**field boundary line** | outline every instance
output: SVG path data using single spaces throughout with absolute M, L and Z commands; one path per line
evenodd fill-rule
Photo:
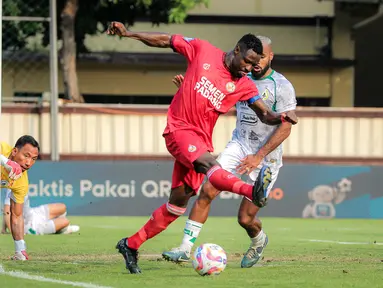
M 17 271 L 5 271 L 4 267 L 0 264 L 0 275 L 6 275 L 15 278 L 23 279 L 41 282 L 46 282 L 59 284 L 77 287 L 90 288 L 113 288 L 109 286 L 96 285 L 96 284 L 81 282 L 72 281 L 55 279 L 37 275 L 33 275 L 25 272 Z
M 301 240 L 310 242 L 325 243 L 341 244 L 344 245 L 383 245 L 383 243 L 371 242 L 357 242 L 339 241 L 329 240 L 311 239 L 301 239 Z

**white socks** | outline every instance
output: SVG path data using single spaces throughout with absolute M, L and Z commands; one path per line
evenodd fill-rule
M 252 238 L 250 238 L 251 240 L 251 247 L 255 248 L 261 246 L 263 244 L 265 236 L 266 236 L 264 232 L 262 231 L 264 230 L 261 230 L 256 237 Z
M 26 249 L 26 245 L 24 240 L 15 240 L 14 242 L 15 246 L 15 250 L 16 254 L 18 252 L 25 251 Z
M 199 235 L 200 231 L 202 228 L 203 224 L 188 219 L 185 226 L 184 231 L 184 236 L 180 249 L 189 253 L 190 254 L 192 248 L 196 240 Z

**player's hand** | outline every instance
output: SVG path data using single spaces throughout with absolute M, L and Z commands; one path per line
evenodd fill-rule
M 172 80 L 172 81 L 177 87 L 178 88 L 180 87 L 184 80 L 184 76 L 181 74 L 174 76 Z
M 21 166 L 17 163 L 13 161 L 9 160 L 5 163 L 4 167 L 9 173 L 8 177 L 12 180 L 16 180 L 22 176 L 22 171 L 23 173 Z
M 289 111 L 287 112 L 281 114 L 281 115 L 284 119 L 284 121 L 288 122 L 294 125 L 298 123 L 298 119 L 295 113 L 295 111 Z
M 125 36 L 127 35 L 129 30 L 125 27 L 123 23 L 119 22 L 111 22 L 108 26 L 107 30 L 107 34 L 110 35 L 117 35 L 121 37 Z
M 237 172 L 241 175 L 245 174 L 246 173 L 248 175 L 259 166 L 260 166 L 261 163 L 263 158 L 256 154 L 254 155 L 249 155 L 241 160 L 241 164 L 237 166 Z

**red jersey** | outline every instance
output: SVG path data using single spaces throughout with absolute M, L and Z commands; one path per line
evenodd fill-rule
M 248 100 L 252 103 L 259 99 L 258 91 L 254 83 L 248 77 L 234 78 L 227 69 L 224 64 L 225 53 L 221 50 L 208 42 L 200 39 L 192 38 L 187 38 L 180 35 L 173 35 L 171 38 L 171 45 L 174 51 L 185 56 L 188 62 L 188 66 L 183 83 L 175 95 L 169 107 L 167 118 L 167 125 L 164 132 L 164 135 L 180 129 L 187 129 L 192 130 L 198 134 L 206 143 L 210 152 L 213 152 L 212 137 L 214 127 L 220 114 L 226 113 L 239 101 L 244 101 Z

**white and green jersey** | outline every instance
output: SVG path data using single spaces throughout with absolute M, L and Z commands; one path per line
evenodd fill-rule
M 253 110 L 248 106 L 247 102 L 239 102 L 236 104 L 237 114 L 237 121 L 235 130 L 233 131 L 232 140 L 239 142 L 247 154 L 255 154 L 268 140 L 277 128 L 279 126 L 273 126 L 262 123 Z M 258 80 L 253 79 L 250 72 L 248 77 L 252 79 L 256 85 L 263 100 L 269 108 L 278 113 L 295 110 L 297 105 L 295 91 L 292 84 L 281 74 L 273 70 L 271 74 L 268 76 Z M 264 162 L 272 168 L 278 168 L 282 166 L 282 145 L 281 145 L 264 158 Z

